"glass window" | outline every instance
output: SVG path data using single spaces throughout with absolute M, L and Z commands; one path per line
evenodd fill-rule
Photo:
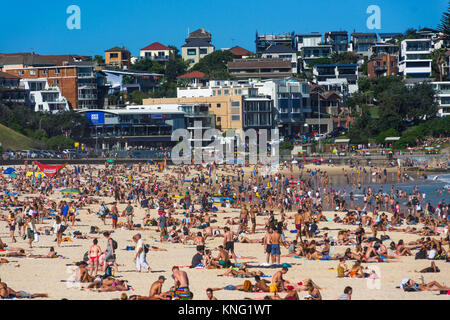
M 232 101 L 231 104 L 232 107 L 239 107 L 240 105 L 240 101 Z
M 188 55 L 196 55 L 197 52 L 196 49 L 188 49 L 187 52 Z
M 219 102 L 217 105 L 217 108 L 220 108 L 221 106 L 221 104 Z
M 240 121 L 240 115 L 232 115 L 231 118 L 232 121 Z
M 207 49 L 205 48 L 201 48 L 199 49 L 200 53 L 201 54 L 207 54 Z

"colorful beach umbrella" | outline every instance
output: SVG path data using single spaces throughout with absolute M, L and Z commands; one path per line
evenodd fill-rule
M 10 167 L 9 167 L 2 173 L 5 174 L 10 174 L 16 171 L 14 168 Z
M 17 176 L 17 173 L 13 172 L 14 173 L 10 173 L 9 176 L 13 178 L 17 178 L 18 174 Z
M 113 163 L 116 161 L 112 159 L 108 159 L 107 162 L 109 163 Z

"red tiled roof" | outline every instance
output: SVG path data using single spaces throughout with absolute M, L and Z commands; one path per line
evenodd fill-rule
M 194 71 L 177 77 L 179 79 L 192 79 L 196 78 L 200 79 L 204 79 L 206 78 L 206 74 L 202 72 L 198 71 Z
M 141 49 L 142 50 L 172 50 L 172 48 L 166 46 L 158 42 L 155 42 Z
M 248 50 L 238 46 L 232 47 L 234 48 L 229 49 L 230 52 L 237 56 L 246 56 L 253 55 L 254 53 Z

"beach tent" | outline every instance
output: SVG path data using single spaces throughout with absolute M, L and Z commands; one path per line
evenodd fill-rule
M 18 174 L 17 176 L 17 173 L 13 172 L 14 173 L 10 173 L 9 176 L 13 178 L 17 178 Z
M 112 163 L 116 162 L 112 159 L 109 159 L 105 162 Z
M 385 141 L 396 141 L 400 140 L 400 137 L 387 137 L 386 136 Z
M 9 167 L 2 173 L 5 174 L 10 174 L 16 171 L 14 168 L 10 167 Z

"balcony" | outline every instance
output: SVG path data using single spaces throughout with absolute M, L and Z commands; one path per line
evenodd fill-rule
M 78 78 L 92 78 L 94 77 L 94 73 L 78 73 Z
M 93 94 L 79 94 L 78 97 L 79 100 L 95 100 L 97 99 L 97 95 Z

